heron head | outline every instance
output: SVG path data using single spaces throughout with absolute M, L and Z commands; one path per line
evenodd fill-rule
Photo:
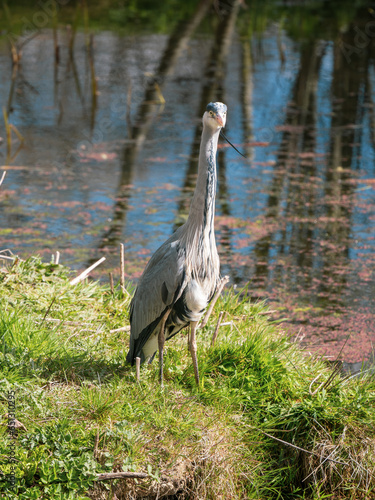
M 220 129 L 225 127 L 226 120 L 227 106 L 220 102 L 212 102 L 207 105 L 206 110 L 203 116 L 203 124 L 208 126 L 213 129 Z

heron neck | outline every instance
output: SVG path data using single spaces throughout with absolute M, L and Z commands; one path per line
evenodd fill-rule
M 216 156 L 219 133 L 219 130 L 213 131 L 207 127 L 204 127 L 202 134 L 200 149 L 197 182 L 190 209 L 187 224 L 200 227 L 204 230 L 213 228 L 215 207 L 216 187 Z

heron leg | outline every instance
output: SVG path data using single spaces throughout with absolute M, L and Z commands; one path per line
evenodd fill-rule
M 225 285 L 229 280 L 229 276 L 224 276 L 220 281 L 216 292 L 205 315 L 204 318 L 199 326 L 201 328 L 202 328 L 206 325 L 214 307 Z
M 198 368 L 197 351 L 197 346 L 195 334 L 198 323 L 198 321 L 195 321 L 190 323 L 190 329 L 191 327 L 189 343 L 189 348 L 191 355 L 192 358 L 195 377 L 196 382 L 199 387 L 199 372 Z
M 168 309 L 161 319 L 160 328 L 158 336 L 159 359 L 159 378 L 161 386 L 163 386 L 163 360 L 164 354 L 165 332 L 165 324 L 168 317 L 171 309 Z

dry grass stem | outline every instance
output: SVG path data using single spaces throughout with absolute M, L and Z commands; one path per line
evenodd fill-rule
M 199 355 L 202 362 L 202 385 L 197 391 L 186 350 L 184 333 L 169 342 L 165 368 L 165 389 L 160 389 L 158 363 L 133 369 L 123 361 L 127 343 L 125 339 L 129 326 L 127 309 L 130 301 L 118 288 L 112 296 L 108 286 L 93 281 L 70 287 L 70 269 L 45 263 L 33 256 L 22 262 L 3 249 L 0 253 L 0 328 L 2 337 L 0 379 L 15 387 L 20 414 L 15 416 L 27 425 L 27 431 L 20 435 L 18 471 L 28 471 L 29 479 L 18 485 L 17 499 L 35 489 L 35 498 L 56 498 L 62 488 L 65 498 L 77 498 L 82 493 L 92 500 L 160 498 L 233 500 L 294 497 L 297 491 L 301 498 L 370 499 L 374 495 L 375 445 L 375 376 L 363 370 L 360 376 L 345 378 L 338 373 L 339 366 L 327 366 L 320 357 L 308 355 L 264 313 L 266 305 L 248 300 L 247 289 L 226 292 L 220 296 L 210 318 L 211 327 L 200 331 Z M 77 477 L 77 487 L 58 473 L 63 469 Z M 7 454 L 7 445 L 0 440 L 0 457 Z M 4 397 L 0 404 L 0 414 L 9 411 Z M 40 457 L 38 469 L 33 468 L 34 457 Z
M 213 334 L 211 343 L 212 347 L 214 346 L 218 335 L 219 327 L 222 326 L 221 322 L 226 313 L 225 311 L 221 311 L 219 315 L 219 317 Z
M 120 284 L 122 292 L 125 293 L 125 285 L 124 278 L 125 274 L 124 253 L 124 246 L 121 242 L 120 247 Z
M 103 473 L 99 474 L 96 480 L 97 481 L 101 481 L 117 479 L 135 478 L 140 479 L 146 479 L 149 477 L 148 474 L 144 473 L 134 472 L 114 472 L 110 473 Z
M 53 322 L 64 323 L 65 325 L 78 326 L 91 326 L 91 324 L 82 322 L 74 321 L 67 320 L 55 318 L 48 318 L 47 321 Z
M 326 382 L 322 382 L 318 387 L 318 388 L 313 391 L 312 392 L 312 387 L 317 380 L 321 377 L 322 374 L 320 372 L 312 381 L 310 384 L 309 389 L 309 394 L 312 396 L 316 394 L 324 384 Z
M 112 295 L 114 295 L 114 285 L 113 274 L 111 271 L 109 274 L 110 287 Z
M 130 296 L 129 292 L 126 290 L 125 285 L 125 261 L 124 250 L 124 246 L 121 242 L 120 247 L 120 287 L 122 291 L 123 295 L 125 295 Z
M 75 285 L 81 281 L 82 281 L 89 275 L 91 271 L 101 264 L 101 263 L 105 261 L 106 259 L 107 258 L 103 257 L 100 259 L 91 266 L 84 271 L 78 276 L 72 280 L 71 281 L 70 283 L 71 285 Z
M 94 449 L 93 454 L 94 459 L 97 459 L 98 455 L 99 442 L 100 432 L 99 428 L 98 427 L 97 433 L 95 439 Z
M 130 331 L 130 327 L 131 326 L 128 325 L 115 329 L 110 330 L 110 333 L 115 333 L 123 331 Z
M 1 186 L 5 178 L 7 171 L 3 171 L 3 173 L 0 180 L 0 186 Z
M 15 257 L 3 255 L 0 255 L 1 260 L 2 259 L 15 261 L 14 260 L 17 258 Z
M 270 438 L 283 444 L 289 447 L 291 447 L 298 450 L 313 456 L 319 457 L 319 455 L 315 452 L 308 450 L 293 444 L 271 435 L 260 429 L 255 429 Z M 325 460 L 328 460 L 332 462 L 337 463 L 341 465 L 345 465 L 348 466 L 349 464 L 345 462 L 339 461 L 325 457 Z

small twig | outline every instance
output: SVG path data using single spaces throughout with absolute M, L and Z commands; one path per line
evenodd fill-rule
M 320 458 L 320 456 L 316 453 L 305 449 L 298 446 L 275 437 L 258 428 L 253 428 L 255 429 L 268 437 L 281 443 L 285 445 L 306 453 Z M 343 462 L 326 457 L 325 460 L 328 460 L 339 464 L 348 466 L 349 464 L 345 462 Z
M 304 339 L 305 335 L 304 333 L 301 337 L 302 338 L 299 338 L 301 333 L 302 333 L 302 329 L 301 327 L 297 334 L 294 340 L 295 343 L 300 342 Z
M 130 296 L 129 292 L 126 290 L 125 285 L 125 261 L 124 250 L 124 246 L 121 242 L 120 247 L 120 287 L 124 296 L 125 294 L 129 296 Z
M 149 477 L 148 474 L 144 473 L 134 472 L 115 472 L 111 473 L 103 473 L 99 474 L 95 481 L 101 481 L 115 479 L 134 478 L 145 479 Z
M 320 378 L 322 374 L 320 372 L 312 381 L 310 384 L 309 389 L 309 394 L 312 396 L 314 396 L 320 389 L 324 384 L 326 382 L 324 381 L 320 384 L 316 390 L 312 391 L 312 387 L 315 382 Z
M 310 385 L 309 391 L 311 395 L 315 395 L 319 390 L 328 387 L 331 382 L 333 382 L 333 381 L 336 376 L 341 370 L 341 368 L 338 363 L 337 363 L 346 344 L 350 336 L 350 334 L 348 334 L 344 343 L 335 361 L 336 365 L 335 368 L 333 368 L 332 372 L 326 381 L 324 382 L 313 392 L 312 393 L 310 389 L 314 381 L 318 379 L 320 375 L 314 379 Z
M 80 330 L 79 332 L 75 332 L 70 335 L 69 336 L 65 341 L 65 344 L 67 344 L 71 338 L 76 337 L 83 332 L 94 332 L 93 334 L 88 337 L 85 337 L 85 341 L 86 340 L 90 339 L 98 332 L 94 330 L 85 329 L 87 330 Z
M 321 375 L 321 374 L 314 378 L 309 387 L 309 392 L 311 396 L 313 396 L 321 389 L 323 389 L 329 386 L 329 384 L 333 381 L 337 374 L 341 371 L 341 367 L 340 366 L 336 366 L 332 371 L 332 372 L 326 381 L 323 381 L 319 386 L 319 387 L 312 392 L 311 389 L 312 385 L 318 380 Z M 337 363 L 337 358 L 336 361 Z
M 345 424 L 340 440 L 340 445 L 342 446 L 345 440 L 346 430 L 347 430 L 347 426 Z
M 83 322 L 66 320 L 62 319 L 54 318 L 46 318 L 47 321 L 53 322 L 64 323 L 65 325 L 80 326 L 92 326 L 92 323 Z
M 276 310 L 264 310 L 266 311 L 261 311 L 257 314 L 262 315 L 269 315 L 279 312 Z
M 341 357 L 342 352 L 348 341 L 350 337 L 350 333 L 349 333 L 346 338 L 344 343 L 343 344 L 337 357 L 336 358 L 335 363 L 337 363 L 337 360 L 338 362 L 340 355 Z
M 10 256 L 0 255 L 0 258 L 3 259 L 15 261 L 14 260 L 18 258 L 16 256 L 12 257 Z
M 328 439 L 331 439 L 331 436 L 330 435 L 325 429 L 320 422 L 318 422 L 314 417 L 313 420 L 323 431 L 326 435 Z
M 141 359 L 140 357 L 136 357 L 136 379 L 138 383 L 140 380 L 140 367 Z
M 2 249 L 4 250 L 0 250 L 0 254 L 3 254 L 5 252 L 9 252 L 11 255 L 11 257 L 9 256 L 8 258 L 12 258 L 14 259 L 18 257 L 12 253 L 14 252 L 11 251 L 11 249 Z
M 340 384 L 342 384 L 353 378 L 358 376 L 359 375 L 363 375 L 368 372 L 373 372 L 375 369 L 375 367 L 371 367 L 371 368 L 364 370 L 359 370 L 354 373 L 350 373 L 344 377 L 339 380 L 332 388 L 332 389 L 336 387 Z
M 218 334 L 219 328 L 221 325 L 221 320 L 222 320 L 226 313 L 225 311 L 221 311 L 214 331 L 212 338 L 211 345 L 213 347 L 216 341 Z
M 98 427 L 97 433 L 95 438 L 95 442 L 93 455 L 94 459 L 97 459 L 98 457 L 98 450 L 99 442 L 100 432 Z
M 125 273 L 124 254 L 124 244 L 121 243 L 120 246 L 120 284 L 122 292 L 125 293 L 125 286 L 124 277 Z
M 85 279 L 93 269 L 94 269 L 104 261 L 107 259 L 104 257 L 103 257 L 100 259 L 95 263 L 84 271 L 70 282 L 71 285 L 74 285 Z
M 325 458 L 324 459 L 310 474 L 303 479 L 302 478 L 302 482 L 306 481 L 309 477 L 317 472 L 319 468 L 321 468 L 326 461 L 335 461 L 332 459 L 330 459 L 331 455 L 335 452 L 337 447 L 335 447 L 335 449 Z M 347 465 L 349 465 L 348 463 Z
M 283 352 L 281 353 L 284 354 L 285 358 L 289 361 L 296 371 L 301 377 L 302 379 L 302 376 L 300 372 L 297 367 L 293 362 L 286 354 L 287 353 Z
M 242 335 L 242 334 L 234 321 L 232 321 L 232 324 L 240 335 Z
M 1 186 L 5 178 L 7 172 L 5 171 L 4 170 L 1 178 L 0 181 L 0 186 Z
M 51 309 L 57 297 L 55 295 L 52 300 L 43 318 L 41 322 L 41 325 L 43 325 L 44 321 L 45 321 L 47 316 Z
M 110 330 L 110 333 L 116 333 L 122 331 L 130 331 L 130 327 L 128 324 L 127 326 L 121 327 L 116 329 Z
M 256 429 L 268 437 L 281 443 L 285 445 L 306 453 L 311 455 L 318 456 L 316 453 L 309 450 L 304 449 L 298 446 L 271 435 L 259 429 Z
M 336 367 L 337 368 L 334 368 L 332 373 L 323 386 L 323 390 L 326 386 L 327 388 L 331 382 L 335 379 L 336 375 L 340 374 L 341 368 L 338 364 Z M 337 362 L 337 361 L 338 360 L 334 361 Z
M 112 295 L 114 295 L 114 288 L 113 273 L 111 272 L 109 273 L 110 287 Z

